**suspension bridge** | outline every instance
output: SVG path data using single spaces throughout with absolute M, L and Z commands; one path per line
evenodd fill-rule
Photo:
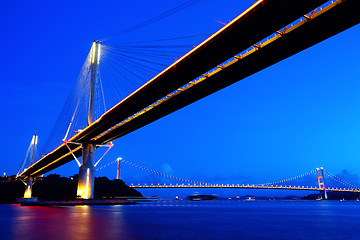
M 95 168 L 101 159 L 95 162 L 94 157 L 95 150 L 100 147 L 112 147 L 113 141 L 175 111 L 268 67 L 359 23 L 360 19 L 360 2 L 355 0 L 339 0 L 335 1 L 317 0 L 258 0 L 240 15 L 175 61 L 161 65 L 160 71 L 154 70 L 154 62 L 148 59 L 170 57 L 169 53 L 180 53 L 174 46 L 164 45 L 162 50 L 149 51 L 150 47 L 143 42 L 126 47 L 108 46 L 99 40 L 94 41 L 78 79 L 77 86 L 66 103 L 72 104 L 73 108 L 65 107 L 60 116 L 69 116 L 67 120 L 62 119 L 65 124 L 57 126 L 63 134 L 61 138 L 57 137 L 38 160 L 33 153 L 28 162 L 24 160 L 17 174 L 17 178 L 22 179 L 27 185 L 27 197 L 31 196 L 32 181 L 37 177 L 75 159 L 79 166 L 78 197 L 86 199 L 93 198 L 93 189 Z M 128 71 L 128 76 L 147 76 L 146 82 L 130 91 L 118 102 L 107 108 L 101 80 L 114 73 L 129 70 L 105 57 L 111 54 L 135 66 L 136 70 Z M 102 70 L 102 66 L 107 65 L 112 67 L 111 73 Z M 37 141 L 31 141 L 31 149 L 36 148 Z M 326 190 L 324 185 L 319 184 L 318 189 Z M 219 187 L 211 184 L 206 187 Z M 144 70 L 152 70 L 151 74 Z M 81 115 L 86 116 L 81 121 Z M 140 59 L 139 54 L 145 57 Z
M 322 168 L 317 168 L 310 171 L 291 178 L 260 184 L 219 184 L 192 180 L 174 176 L 158 171 L 151 169 L 121 158 L 119 158 L 114 161 L 107 164 L 95 170 L 99 171 L 106 167 L 110 166 L 115 163 L 117 163 L 117 179 L 120 179 L 120 169 L 121 163 L 144 172 L 174 181 L 174 183 L 147 183 L 129 184 L 129 186 L 133 188 L 152 189 L 190 189 L 194 188 L 203 189 L 210 189 L 214 188 L 227 189 L 252 189 L 275 190 L 292 190 L 313 191 L 318 192 L 322 195 L 324 199 L 327 199 L 327 192 L 360 193 L 360 188 L 327 171 Z M 310 180 L 307 185 L 302 185 L 298 183 L 307 178 Z

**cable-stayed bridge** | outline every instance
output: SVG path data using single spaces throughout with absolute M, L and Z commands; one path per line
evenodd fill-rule
M 102 114 L 96 117 L 97 99 L 105 98 L 102 90 L 101 79 L 105 73 L 101 69 L 101 63 L 107 61 L 102 51 L 110 51 L 114 49 L 110 46 L 106 46 L 99 41 L 94 42 L 83 68 L 79 82 L 82 84 L 73 97 L 76 101 L 74 112 L 64 134 L 63 142 L 56 146 L 36 161 L 20 171 L 17 176 L 31 183 L 32 179 L 75 159 L 78 163 L 80 168 L 79 188 L 78 195 L 84 198 L 92 198 L 95 163 L 94 158 L 95 149 L 102 146 L 112 147 L 111 142 L 154 121 L 255 73 L 359 23 L 360 19 L 360 2 L 355 0 L 339 0 L 335 1 L 315 0 L 259 0 L 233 20 L 211 36 L 164 69 Z M 74 129 L 76 117 L 80 111 L 84 112 L 87 116 L 84 128 Z M 76 159 L 82 155 L 81 163 Z M 86 91 L 87 98 L 83 97 Z

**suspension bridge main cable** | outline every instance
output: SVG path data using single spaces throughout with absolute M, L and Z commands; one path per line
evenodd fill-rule
M 171 179 L 179 181 L 191 183 L 195 184 L 206 185 L 206 184 L 211 185 L 208 183 L 191 180 L 185 179 L 186 178 L 181 178 L 174 176 L 162 173 L 158 171 L 143 167 L 144 166 L 139 165 L 123 159 L 120 159 L 119 161 L 135 168 L 157 175 Z M 98 169 L 95 170 L 98 171 L 108 166 L 109 166 L 118 161 L 119 160 L 116 160 L 114 161 L 109 163 Z
M 295 177 L 282 180 L 278 181 L 265 183 L 263 184 L 258 184 L 261 185 L 265 186 L 270 185 L 274 185 L 280 183 L 282 183 L 290 181 L 304 177 L 316 172 L 316 169 L 315 169 L 311 171 L 297 176 Z
M 349 183 L 335 175 L 327 171 L 326 170 L 325 175 L 326 175 L 332 179 L 344 185 L 353 189 L 360 189 L 360 188 L 350 183 Z

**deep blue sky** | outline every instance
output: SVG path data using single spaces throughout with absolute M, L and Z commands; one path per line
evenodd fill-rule
M 321 166 L 334 173 L 341 173 L 345 168 L 355 180 L 360 171 L 360 66 L 359 55 L 360 26 L 356 26 L 252 76 L 153 123 L 114 142 L 115 146 L 99 166 L 113 161 L 119 156 L 147 167 L 160 170 L 166 166 L 169 172 L 177 176 L 208 181 L 260 183 L 294 176 Z M 0 123 L 2 136 L 0 140 L 1 150 L 0 171 L 15 174 L 28 146 L 34 131 L 38 133 L 41 145 L 47 138 L 74 83 L 94 39 L 105 37 L 141 22 L 172 8 L 183 2 L 179 0 L 131 1 L 66 1 L 3 1 L 0 8 L 1 50 L 0 64 L 1 70 L 0 106 L 2 113 Z M 252 4 L 252 0 L 224 0 L 220 2 L 213 0 L 203 0 L 196 4 L 148 27 L 143 31 L 132 33 L 132 38 L 141 40 L 145 34 L 155 39 L 170 36 L 182 36 L 214 32 L 223 26 L 215 21 L 228 22 Z M 52 172 L 68 176 L 79 172 L 74 161 Z M 115 178 L 115 164 L 96 174 Z M 136 173 L 123 173 L 130 179 L 137 178 Z

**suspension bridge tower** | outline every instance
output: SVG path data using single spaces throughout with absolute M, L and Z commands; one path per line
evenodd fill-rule
M 117 180 L 121 179 L 121 172 L 120 165 L 122 158 L 120 157 L 116 159 L 117 163 L 117 174 L 116 178 Z
M 324 175 L 324 171 L 323 167 L 315 169 L 317 170 L 318 183 L 319 187 L 319 188 L 323 190 L 324 194 L 324 198 L 327 199 L 327 194 L 325 184 Z
M 81 165 L 79 169 L 79 176 L 77 192 L 77 197 L 84 199 L 89 199 L 93 198 L 94 188 L 95 169 L 94 162 L 95 144 L 90 142 L 82 142 L 82 160 Z M 100 57 L 100 45 L 99 41 L 94 41 L 90 53 L 90 59 L 91 63 L 90 68 L 90 88 L 89 103 L 87 124 L 89 125 L 94 122 L 95 99 L 96 85 L 98 80 L 98 76 Z

